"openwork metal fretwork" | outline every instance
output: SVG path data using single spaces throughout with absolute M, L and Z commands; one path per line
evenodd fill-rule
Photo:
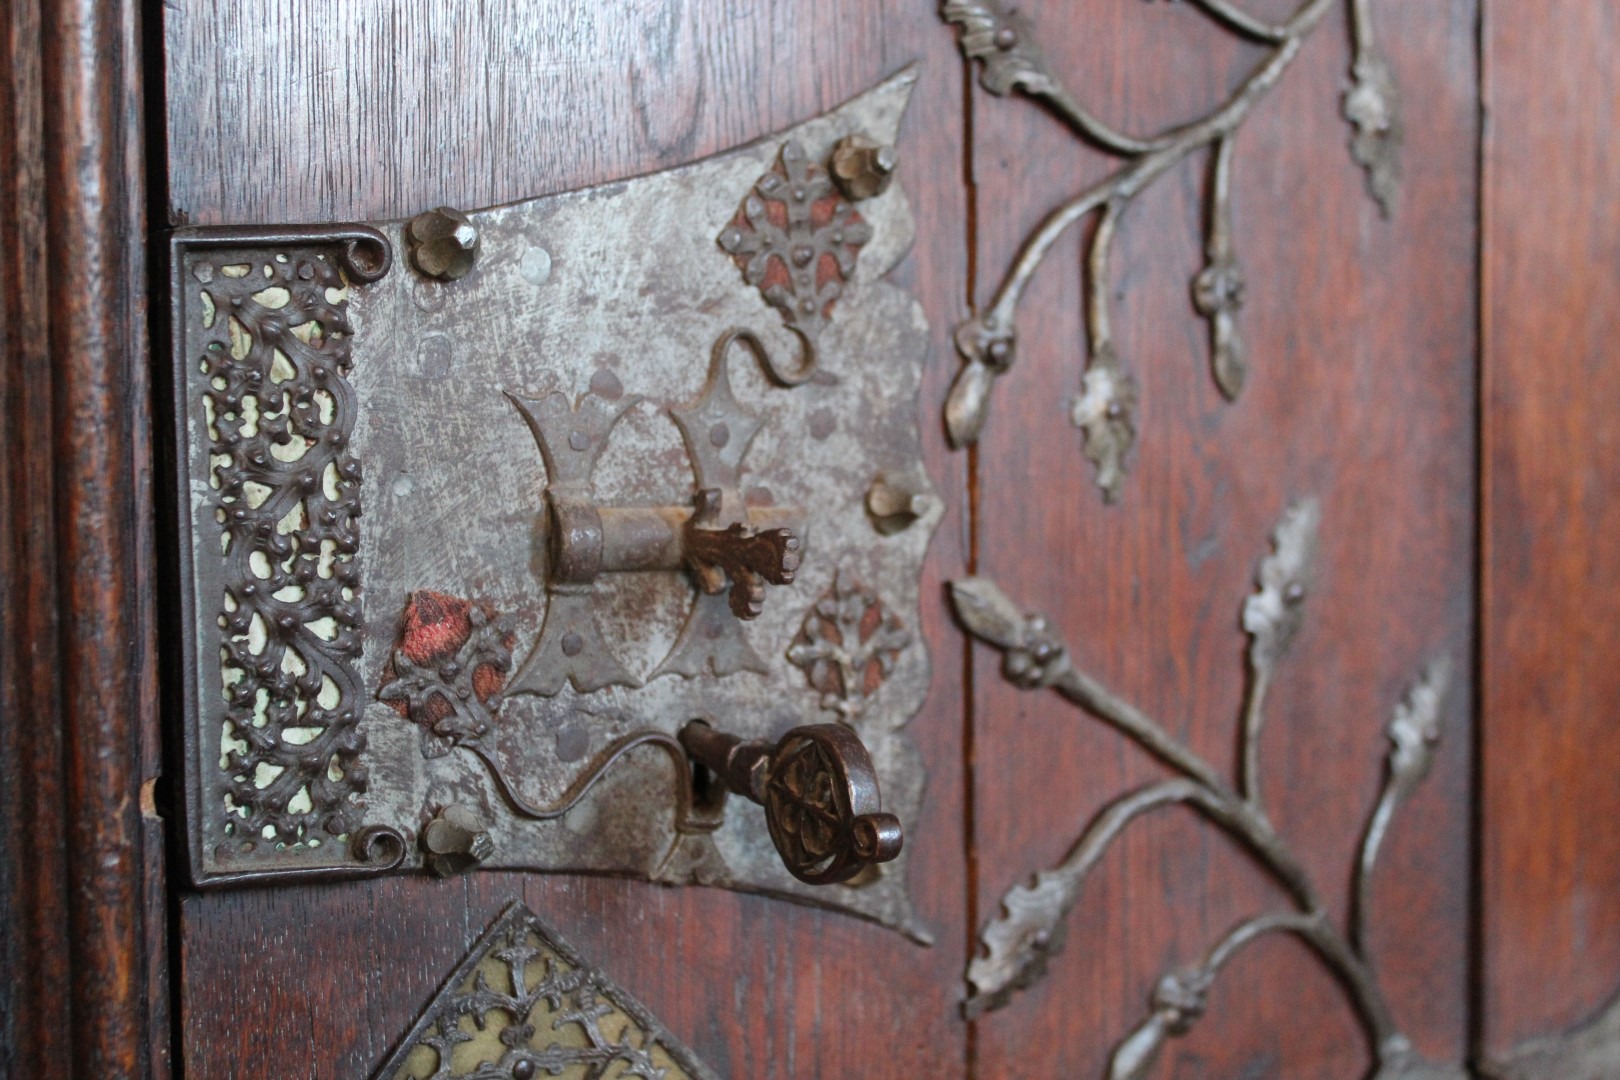
M 1366 826 L 1354 875 L 1354 902 L 1347 929 L 1335 924 L 1305 866 L 1269 821 L 1260 785 L 1258 748 L 1268 688 L 1299 630 L 1310 591 L 1320 516 L 1315 501 L 1289 508 L 1274 532 L 1275 549 L 1259 564 L 1258 587 L 1243 604 L 1242 625 L 1249 638 L 1247 683 L 1241 718 L 1241 764 L 1235 785 L 1164 726 L 1072 665 L 1065 646 L 1042 617 L 1023 614 L 992 581 L 977 577 L 952 584 L 953 603 L 969 633 L 1004 652 L 1004 675 L 1022 689 L 1051 689 L 1121 733 L 1169 768 L 1174 776 L 1113 800 L 1090 822 L 1062 862 L 1007 892 L 1003 912 L 981 931 L 982 951 L 968 965 L 968 1016 L 1006 1005 L 1015 993 L 1039 980 L 1063 944 L 1065 921 L 1089 875 L 1112 844 L 1135 820 L 1164 807 L 1184 805 L 1242 845 L 1292 900 L 1291 909 L 1259 914 L 1229 931 L 1199 959 L 1162 977 L 1152 991 L 1148 1016 L 1115 1046 L 1109 1080 L 1146 1080 L 1165 1042 L 1191 1030 L 1225 964 L 1251 942 L 1278 932 L 1298 936 L 1346 988 L 1372 1045 L 1380 1080 L 1446 1080 L 1468 1076 L 1464 1071 L 1421 1061 L 1402 1033 L 1363 941 L 1369 882 L 1395 812 L 1428 774 L 1438 741 L 1450 666 L 1444 659 L 1429 664 L 1394 710 L 1386 732 L 1391 743 L 1382 793 Z
M 1275 87 L 1308 38 L 1340 0 L 1305 0 L 1286 21 L 1273 24 L 1250 16 L 1226 0 L 1192 0 L 1189 5 L 1235 36 L 1266 47 L 1270 52 L 1228 99 L 1198 119 L 1143 138 L 1117 131 L 1088 111 L 1064 86 L 1039 49 L 1032 23 L 995 0 L 944 0 L 943 18 L 961 27 L 960 45 L 966 57 L 980 62 L 980 83 L 998 97 L 1018 90 L 1048 106 L 1087 143 L 1121 160 L 1113 171 L 1052 211 L 1026 240 L 988 307 L 957 328 L 955 341 L 964 362 L 945 410 L 949 434 L 958 447 L 976 442 L 987 418 L 992 387 L 1015 361 L 1017 306 L 1034 274 L 1061 235 L 1082 221 L 1096 219 L 1087 254 L 1085 315 L 1089 355 L 1070 419 L 1083 431 L 1083 453 L 1097 468 L 1097 481 L 1107 501 L 1118 498 L 1136 435 L 1137 385 L 1120 356 L 1111 329 L 1111 253 L 1120 223 L 1138 196 L 1191 154 L 1208 152 L 1209 172 L 1204 240 L 1206 265 L 1191 284 L 1194 307 L 1209 322 L 1213 376 L 1223 396 L 1235 401 L 1248 375 L 1247 354 L 1236 322 L 1246 288 L 1236 248 L 1231 211 L 1235 137 L 1256 104 Z M 1368 191 L 1388 216 L 1396 194 L 1402 129 L 1396 83 L 1374 39 L 1369 0 L 1347 0 L 1353 45 L 1352 84 L 1343 101 L 1344 114 L 1353 127 L 1352 157 L 1366 172 Z
M 641 1080 L 714 1080 L 715 1074 L 665 1029 L 652 1014 L 606 976 L 589 965 L 561 937 L 521 903 L 513 903 L 475 945 L 393 1055 L 375 1074 L 376 1080 L 532 1080 L 543 1077 L 619 1078 Z
M 192 754 L 217 760 L 217 781 L 188 808 L 205 831 L 193 830 L 193 843 L 223 869 L 294 860 L 313 866 L 351 861 L 396 863 L 404 845 L 395 831 L 360 830 L 357 798 L 367 790 L 359 719 L 364 695 L 360 674 L 360 461 L 349 447 L 356 419 L 348 311 L 349 287 L 379 280 L 389 267 L 389 247 L 382 235 L 359 226 L 320 233 L 283 230 L 241 235 L 215 230 L 205 238 L 183 231 L 174 237 L 176 350 L 203 376 L 200 400 L 180 396 L 176 410 L 190 421 L 191 453 L 207 463 L 205 499 L 220 529 L 208 572 L 192 601 L 218 610 L 214 652 L 187 653 L 197 692 L 206 703 L 211 680 L 217 745 L 192 745 Z

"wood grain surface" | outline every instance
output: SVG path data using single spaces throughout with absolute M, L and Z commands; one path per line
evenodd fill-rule
M 1620 197 L 1620 78 L 1612 61 L 1620 14 L 1612 5 L 1556 4 L 1534 11 L 1499 1 L 1488 8 L 1483 41 L 1486 116 L 1483 265 L 1483 548 L 1481 792 L 1482 1031 L 1485 1048 L 1495 1057 L 1525 1038 L 1570 1027 L 1595 1010 L 1620 988 L 1620 739 L 1614 719 L 1620 690 L 1620 503 L 1620 429 L 1613 406 L 1620 398 Z
M 1457 1061 L 1466 1041 L 1474 507 L 1475 6 L 1467 0 L 1373 6 L 1406 106 L 1407 168 L 1394 221 L 1382 222 L 1349 158 L 1339 105 L 1349 63 L 1343 22 L 1330 17 L 1237 136 L 1234 182 L 1237 244 L 1249 286 L 1240 322 L 1252 356 L 1249 382 L 1237 404 L 1224 403 L 1209 374 L 1206 327 L 1189 305 L 1189 282 L 1202 266 L 1202 157 L 1168 175 L 1125 214 L 1113 262 L 1115 344 L 1141 385 L 1140 440 L 1118 505 L 1104 506 L 1068 415 L 1084 354 L 1079 236 L 1051 255 L 1026 300 L 1016 367 L 1003 379 L 976 463 L 976 566 L 1026 608 L 1047 613 L 1076 662 L 1224 768 L 1235 759 L 1245 643 L 1237 618 L 1274 524 L 1289 502 L 1315 494 L 1323 501 L 1321 572 L 1302 633 L 1273 687 L 1261 767 L 1269 812 L 1342 920 L 1359 833 L 1380 785 L 1390 712 L 1427 660 L 1448 655 L 1457 670 L 1435 774 L 1397 820 L 1376 881 L 1369 944 L 1401 1024 L 1427 1056 Z M 1175 811 L 1134 827 L 1085 886 L 1047 979 L 977 1025 L 975 1076 L 1000 1079 L 1103 1076 L 1111 1047 L 1145 1017 L 1158 976 L 1191 962 L 1237 921 L 1283 904 L 1245 857 L 1191 815 Z M 1053 695 L 1019 692 L 1000 679 L 998 656 L 983 649 L 973 661 L 975 923 L 995 916 L 1003 893 L 1060 859 L 1102 803 L 1163 773 L 1130 744 Z M 1050 60 L 1079 97 L 1131 132 L 1149 132 L 1207 110 L 1249 70 L 1259 52 L 1213 29 L 1191 5 L 1029 4 Z M 1363 1075 L 1369 1053 L 1343 996 L 1303 947 L 1273 939 L 1234 961 L 1210 996 L 1208 1015 L 1154 1069 L 1160 1077 L 1350 1077 Z M 972 179 L 977 189 L 976 294 L 987 298 L 1020 237 L 1055 203 L 1102 177 L 1106 162 L 1076 147 L 1062 124 L 1024 100 L 974 99 Z M 1279 17 L 1294 3 L 1244 5 Z
M 0 444 L 10 448 L 0 472 L 0 576 L 6 584 L 0 602 L 0 697 L 0 783 L 0 843 L 6 856 L 0 859 L 0 944 L 5 948 L 0 965 L 11 976 L 0 981 L 0 1075 L 15 1075 L 29 1067 L 64 1075 L 69 1067 L 69 996 L 37 993 L 33 987 L 65 985 L 70 970 L 65 919 L 66 866 L 60 855 L 65 807 L 62 797 L 62 753 L 55 639 L 57 624 L 50 418 L 51 379 L 44 276 L 33 272 L 45 255 L 44 146 L 39 4 L 20 0 L 0 14 L 10 79 L 0 86 L 0 189 L 5 195 L 0 221 L 0 289 L 5 305 L 0 324 Z
M 157 771 L 157 696 L 145 258 L 145 165 L 139 4 L 82 0 L 19 0 L 0 17 L 8 79 L 0 119 L 0 287 L 4 294 L 4 373 L 0 377 L 0 436 L 6 448 L 0 516 L 0 687 L 0 803 L 0 920 L 4 945 L 0 1074 L 23 1076 L 167 1075 L 163 846 L 157 816 L 143 812 L 142 794 Z
M 224 5 L 188 0 L 165 7 L 171 217 L 196 223 L 349 220 L 406 215 L 434 205 L 486 205 L 654 171 L 750 140 L 834 106 L 913 61 L 924 67 L 903 138 L 901 176 L 922 229 L 913 255 L 895 274 L 930 311 L 936 339 L 923 399 L 937 403 L 954 368 L 946 336 L 966 297 L 961 66 L 951 39 L 927 5 L 839 0 L 818 5 L 699 3 L 608 5 L 573 2 L 361 2 L 319 7 L 270 0 Z M 940 941 L 930 950 L 851 918 L 711 889 L 669 889 L 637 882 L 489 872 L 446 883 L 420 878 L 185 896 L 180 904 L 180 996 L 186 1076 L 195 1079 L 265 1074 L 352 1079 L 370 1074 L 472 942 L 511 899 L 522 897 L 722 1074 L 735 1077 L 954 1076 L 962 1074 L 966 1031 L 956 1012 L 964 956 L 960 637 L 945 619 L 941 579 L 961 573 L 964 461 L 946 453 L 938 423 L 924 424 L 930 471 L 952 509 L 933 546 L 924 628 L 936 664 L 933 695 L 912 727 L 931 772 L 922 817 L 907 826 L 915 897 Z

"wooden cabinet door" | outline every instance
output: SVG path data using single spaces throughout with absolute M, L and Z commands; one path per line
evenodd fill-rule
M 1437 1061 L 1460 1058 L 1465 1038 L 1474 434 L 1475 79 L 1463 8 L 1389 6 L 1348 34 L 1340 4 L 1270 5 L 1287 44 L 1259 42 L 1198 10 L 1101 3 L 1026 11 L 1028 24 L 999 21 L 994 6 L 889 4 L 656 6 L 357 4 L 315 13 L 256 3 L 166 10 L 167 205 L 176 224 L 363 220 L 507 201 L 676 166 L 824 112 L 907 64 L 921 64 L 899 178 L 915 202 L 920 237 L 902 274 L 929 314 L 934 344 L 924 396 L 929 468 L 950 507 L 924 587 L 935 689 L 915 729 L 929 763 L 929 796 L 911 830 L 920 905 L 938 940 L 927 949 L 859 921 L 718 891 L 501 872 L 183 895 L 178 920 L 180 1026 L 188 1075 L 222 1077 L 267 1060 L 285 1075 L 363 1076 L 384 1058 L 485 927 L 515 898 L 544 917 L 718 1071 L 731 1076 L 1100 1075 L 1119 1040 L 1182 1033 L 1203 999 L 1174 1015 L 1154 980 L 1192 965 L 1239 920 L 1305 903 L 1330 931 L 1311 948 L 1277 933 L 1233 960 L 1208 992 L 1213 1015 L 1177 1042 L 1165 1067 L 1219 1075 L 1354 1075 L 1370 1054 L 1334 976 L 1351 977 L 1382 1041 L 1406 1039 Z M 1047 620 L 1073 665 L 1157 725 L 1197 792 L 1232 799 L 1235 734 L 1248 704 L 1256 745 L 1246 813 L 1275 832 L 1277 852 L 1257 866 L 1206 813 L 1145 815 L 1050 912 L 1050 875 L 1084 828 L 1125 792 L 1165 779 L 1165 764 L 1056 694 L 1008 686 L 995 651 L 969 645 L 949 617 L 942 583 L 974 573 Z M 1016 362 L 998 383 L 976 450 L 952 452 L 937 416 L 960 362 L 950 332 L 970 311 L 989 312 L 1001 273 L 1036 222 L 1078 191 L 1134 168 L 1105 209 L 1061 234 L 1017 310 Z M 1387 726 L 1433 662 L 1451 671 L 1430 722 L 1444 731 L 1428 784 L 1405 805 L 1365 891 L 1363 959 L 1321 955 L 1350 944 L 1348 899 L 1364 823 L 1386 780 Z M 1253 105 L 1218 152 L 1207 138 L 1160 154 L 1103 153 L 1027 94 L 987 94 L 1038 48 L 1052 73 L 1120 131 L 1164 132 L 1233 100 Z M 1372 199 L 1340 103 L 1356 61 L 1399 81 L 1405 174 Z M 1023 992 L 1008 995 L 986 971 L 1035 932 L 1069 939 Z M 1077 430 L 1070 404 L 1108 376 L 1135 384 L 1096 406 L 1122 413 Z M 1231 319 L 1248 374 L 1211 373 L 1210 325 Z M 1206 264 L 1246 282 L 1207 285 L 1203 319 L 1188 298 Z M 1277 629 L 1243 629 L 1270 602 L 1286 606 Z M 963 972 L 982 951 L 969 1002 L 972 1031 L 963 1023 Z M 1218 154 L 1229 197 L 1214 198 L 1208 177 Z
M 1620 467 L 1608 401 L 1617 277 L 1610 13 L 1559 3 L 1533 17 L 1504 0 L 1069 0 L 854 0 L 590 4 L 560 0 L 360 0 L 337 4 L 20 0 L 8 12 L 3 245 L 5 509 L 3 905 L 8 914 L 0 1074 L 224 1077 L 523 1076 L 1307 1078 L 1595 1080 L 1620 1076 L 1611 994 L 1620 936 L 1610 618 L 1620 547 L 1609 524 Z M 391 221 L 437 207 L 486 208 L 670 171 L 810 122 L 909 68 L 917 79 L 896 148 L 915 241 L 887 279 L 921 305 L 928 343 L 918 408 L 923 464 L 942 508 L 922 576 L 916 631 L 932 675 L 909 732 L 923 794 L 904 822 L 913 932 L 767 895 L 596 875 L 484 869 L 194 888 L 187 881 L 175 553 L 165 427 L 149 404 L 146 373 L 165 372 L 167 281 L 146 269 L 186 227 Z

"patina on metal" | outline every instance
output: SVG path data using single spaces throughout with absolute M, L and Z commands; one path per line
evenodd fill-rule
M 483 765 L 509 812 L 532 821 L 552 821 L 572 810 L 629 751 L 644 746 L 660 747 L 671 759 L 675 784 L 675 825 L 678 832 L 708 832 L 717 827 L 720 821 L 694 798 L 685 752 L 673 737 L 655 730 L 633 732 L 611 742 L 573 780 L 567 789 L 549 805 L 536 805 L 520 794 L 523 786 L 509 774 L 500 748 L 502 715 L 511 663 L 512 621 L 485 606 L 429 590 L 409 596 L 397 643 L 376 696 L 420 728 L 423 757 L 434 758 L 462 749 Z M 435 851 L 425 829 L 422 838 L 429 868 L 442 873 Z M 487 859 L 493 845 L 487 842 L 475 861 Z M 577 756 L 558 745 L 559 758 Z M 457 808 L 462 819 L 472 812 Z M 487 837 L 481 825 L 474 831 Z
M 362 456 L 356 452 L 352 292 L 383 280 L 392 265 L 392 245 L 381 232 L 359 224 L 316 228 L 180 229 L 171 238 L 172 329 L 177 368 L 172 409 L 181 447 L 176 454 L 182 603 L 192 628 L 182 644 L 187 725 L 182 738 L 188 778 L 184 807 L 191 861 L 198 881 L 225 882 L 266 869 L 301 875 L 353 875 L 392 869 L 405 859 L 405 839 L 393 825 L 365 822 L 366 738 L 361 720 L 367 697 L 362 672 Z
M 494 849 L 493 842 L 479 817 L 467 807 L 453 805 L 441 809 L 422 830 L 420 840 L 428 868 L 439 877 L 448 877 L 470 869 L 490 856 Z
M 447 206 L 421 213 L 411 220 L 406 230 L 411 263 L 417 271 L 431 278 L 446 281 L 460 280 L 469 273 L 477 256 L 480 240 L 478 230 L 461 211 Z
M 866 506 L 879 532 L 888 535 L 907 529 L 928 514 L 935 497 L 926 491 L 926 485 L 911 477 L 880 474 L 873 481 L 867 493 Z
M 803 671 L 810 685 L 821 693 L 821 707 L 835 714 L 844 722 L 854 725 L 865 710 L 867 698 L 876 695 L 914 639 L 902 620 L 877 594 L 842 572 L 808 613 L 786 657 Z
M 694 720 L 682 729 L 679 740 L 694 760 L 723 780 L 728 790 L 764 806 L 769 833 L 788 870 L 800 880 L 813 885 L 837 884 L 850 880 L 869 867 L 896 859 L 903 846 L 902 825 L 894 815 L 882 811 L 878 781 L 867 749 L 848 728 L 837 724 L 808 725 L 788 731 L 776 744 L 744 740 L 717 730 L 705 720 Z
M 252 517 L 246 543 L 264 547 L 280 606 L 334 620 L 308 632 L 353 672 L 316 685 L 325 657 L 282 675 L 248 645 L 255 697 L 289 681 L 299 696 L 291 717 L 237 735 L 219 662 L 227 579 L 247 581 L 222 544 L 212 396 L 222 393 L 202 363 L 219 331 L 187 247 L 174 285 L 180 532 L 188 541 L 186 625 L 197 662 L 187 714 L 194 879 L 203 884 L 302 873 L 424 869 L 438 853 L 422 834 L 449 807 L 464 807 L 490 841 L 475 868 L 607 873 L 757 891 L 850 912 L 925 940 L 907 897 L 904 853 L 872 880 L 812 887 L 789 873 L 753 812 L 696 790 L 678 731 L 693 716 L 720 716 L 740 738 L 774 744 L 786 731 L 837 716 L 869 750 L 887 811 L 909 824 L 920 806 L 924 769 L 905 727 L 923 703 L 930 665 L 917 627 L 922 558 L 942 509 L 924 473 L 916 408 L 929 332 L 918 302 L 885 278 L 908 251 L 916 228 L 900 182 L 839 189 L 835 155 L 855 174 L 898 160 L 867 147 L 894 148 L 915 77 L 907 70 L 838 109 L 750 145 L 654 175 L 502 206 L 327 230 L 241 234 L 227 262 L 272 266 L 289 243 L 325 253 L 295 304 L 332 304 L 326 384 L 305 366 L 306 343 L 252 339 L 247 360 L 276 386 L 275 348 L 289 349 L 314 397 L 289 423 L 336 472 L 317 477 L 307 523 L 280 503 Z M 883 626 L 853 680 L 808 680 L 797 650 L 808 620 L 839 587 L 840 574 L 881 596 Z M 250 828 L 227 789 L 254 803 L 252 829 L 280 814 L 319 845 L 257 842 L 253 852 L 221 852 L 225 827 Z M 905 502 L 887 507 L 910 527 L 875 529 L 869 494 L 875 476 L 902 478 Z M 296 600 L 278 576 L 290 546 L 316 567 L 316 591 Z M 241 738 L 266 764 L 313 778 L 307 810 L 293 781 L 226 755 Z M 476 239 L 469 264 L 440 267 L 459 230 Z M 247 431 L 275 462 L 277 411 Z M 189 229 L 186 244 L 218 244 L 225 233 Z M 316 743 L 294 720 L 315 707 Z M 384 275 L 390 250 L 411 265 Z
M 375 1080 L 521 1080 L 563 1076 L 637 1078 L 641 1080 L 718 1080 L 717 1074 L 665 1028 L 653 1014 L 605 974 L 591 965 L 564 938 L 520 902 L 513 902 L 474 945 L 388 1059 L 373 1074 Z
M 952 583 L 952 601 L 969 634 L 1003 651 L 1006 679 L 1027 690 L 1050 689 L 1118 731 L 1176 774 L 1113 800 L 1091 820 L 1058 866 L 1039 872 L 1004 895 L 1002 913 L 981 930 L 981 949 L 966 971 L 971 993 L 963 1009 L 969 1017 L 1007 1005 L 1014 994 L 1039 980 L 1062 948 L 1066 920 L 1090 874 L 1116 840 L 1137 820 L 1164 807 L 1187 806 L 1246 849 L 1292 903 L 1287 910 L 1259 913 L 1228 931 L 1195 963 L 1166 973 L 1150 993 L 1148 1015 L 1116 1045 L 1108 1074 L 1117 1080 L 1146 1080 L 1168 1040 L 1187 1034 L 1203 1014 L 1205 998 L 1226 964 L 1247 945 L 1275 933 L 1297 936 L 1346 989 L 1375 1056 L 1378 1080 L 1467 1080 L 1463 1067 L 1420 1059 L 1402 1030 L 1364 942 L 1369 882 L 1394 813 L 1428 774 L 1439 739 L 1450 665 L 1442 658 L 1427 665 L 1395 710 L 1387 731 L 1390 743 L 1383 791 L 1365 829 L 1353 878 L 1356 901 L 1346 927 L 1336 924 L 1311 876 L 1289 842 L 1272 827 L 1259 781 L 1259 745 L 1266 697 L 1276 670 L 1301 629 L 1312 583 L 1321 515 L 1314 499 L 1289 507 L 1275 530 L 1273 551 L 1260 561 L 1257 588 L 1243 603 L 1242 626 L 1248 637 L 1248 679 L 1240 723 L 1240 765 L 1237 785 L 1159 722 L 1073 666 L 1065 646 L 1042 616 L 1025 614 L 991 581 L 978 577 Z
M 1032 22 L 998 0 L 943 0 L 942 17 L 959 27 L 962 54 L 979 64 L 981 86 L 999 97 L 1018 91 L 1052 109 L 1083 141 L 1121 161 L 1108 175 L 1051 211 L 1025 241 L 988 306 L 958 327 L 954 340 L 964 362 L 944 412 L 950 437 L 957 447 L 976 443 L 987 420 L 992 388 L 1015 360 L 1017 306 L 1034 275 L 1061 235 L 1082 221 L 1095 220 L 1085 263 L 1087 354 L 1080 390 L 1070 410 L 1071 422 L 1083 432 L 1083 453 L 1097 470 L 1097 483 L 1106 501 L 1118 499 L 1137 434 L 1137 380 L 1127 371 L 1111 329 L 1110 311 L 1116 292 L 1109 263 L 1119 224 L 1139 196 L 1188 157 L 1202 152 L 1208 159 L 1205 266 L 1191 283 L 1194 308 L 1210 325 L 1211 369 L 1221 394 L 1235 401 L 1248 377 L 1248 357 L 1236 321 L 1246 290 L 1231 224 L 1234 139 L 1257 103 L 1277 85 L 1305 42 L 1336 6 L 1347 5 L 1353 50 L 1352 85 L 1343 100 L 1344 115 L 1353 127 L 1352 157 L 1366 172 L 1368 191 L 1388 217 L 1398 184 L 1402 128 L 1395 80 L 1374 39 L 1371 0 L 1305 0 L 1283 21 L 1272 23 L 1246 13 L 1226 0 L 1194 0 L 1186 6 L 1232 35 L 1267 49 L 1265 57 L 1227 99 L 1196 119 L 1141 138 L 1104 123 L 1069 91 L 1040 50 Z
M 870 162 L 864 152 L 868 139 L 853 145 L 848 135 L 832 148 L 829 163 L 849 175 L 837 185 L 824 166 L 813 160 L 799 140 L 785 141 L 776 167 L 761 176 L 734 219 L 719 235 L 718 244 L 735 258 L 748 284 L 756 286 L 802 343 L 801 353 L 792 367 L 764 359 L 774 376 L 785 385 L 798 385 L 819 374 L 821 334 L 855 269 L 860 250 L 872 237 L 871 227 L 848 200 L 879 195 L 897 162 L 891 150 L 883 159 L 888 171 L 879 178 L 876 144 Z M 865 194 L 845 197 L 851 189 Z
M 761 427 L 761 419 L 737 403 L 726 371 L 732 344 L 742 342 L 764 362 L 765 347 L 747 330 L 731 329 L 713 346 L 710 379 L 700 400 L 690 407 L 669 409 L 686 446 L 698 487 L 689 508 L 676 505 L 633 507 L 600 505 L 591 478 L 616 424 L 641 398 L 614 393 L 612 401 L 591 390 L 572 402 L 559 392 L 540 399 L 509 394 L 531 429 L 546 463 L 550 607 L 541 638 L 511 688 L 553 697 L 566 683 L 585 693 L 611 685 L 638 686 L 640 681 L 615 660 L 596 614 L 594 585 L 602 574 L 687 570 L 704 597 L 724 596 L 732 616 L 752 621 L 762 613 L 766 584 L 790 585 L 801 560 L 802 510 L 748 505 L 741 490 L 742 462 Z M 694 675 L 709 669 L 724 675 L 736 670 L 766 671 L 765 665 L 711 601 L 699 601 L 688 621 L 705 632 L 684 634 L 659 670 Z
M 899 163 L 894 147 L 881 145 L 863 135 L 857 134 L 844 137 L 834 148 L 829 163 L 829 171 L 835 183 L 847 198 L 858 201 L 882 194 L 892 181 Z

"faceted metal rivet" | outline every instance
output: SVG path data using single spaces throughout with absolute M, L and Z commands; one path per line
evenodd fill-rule
M 478 230 L 461 211 L 448 207 L 440 207 L 418 215 L 409 222 L 406 231 L 412 265 L 422 274 L 443 281 L 459 280 L 469 273 L 475 263 L 480 241 Z
M 841 139 L 834 147 L 829 162 L 829 172 L 842 193 L 853 202 L 877 196 L 887 190 L 898 164 L 898 157 L 894 148 L 881 145 L 863 135 L 855 134 Z
M 420 843 L 426 855 L 427 866 L 438 876 L 446 877 L 469 870 L 493 854 L 494 845 L 485 825 L 474 811 L 457 803 L 443 808 L 423 829 L 420 836 Z

